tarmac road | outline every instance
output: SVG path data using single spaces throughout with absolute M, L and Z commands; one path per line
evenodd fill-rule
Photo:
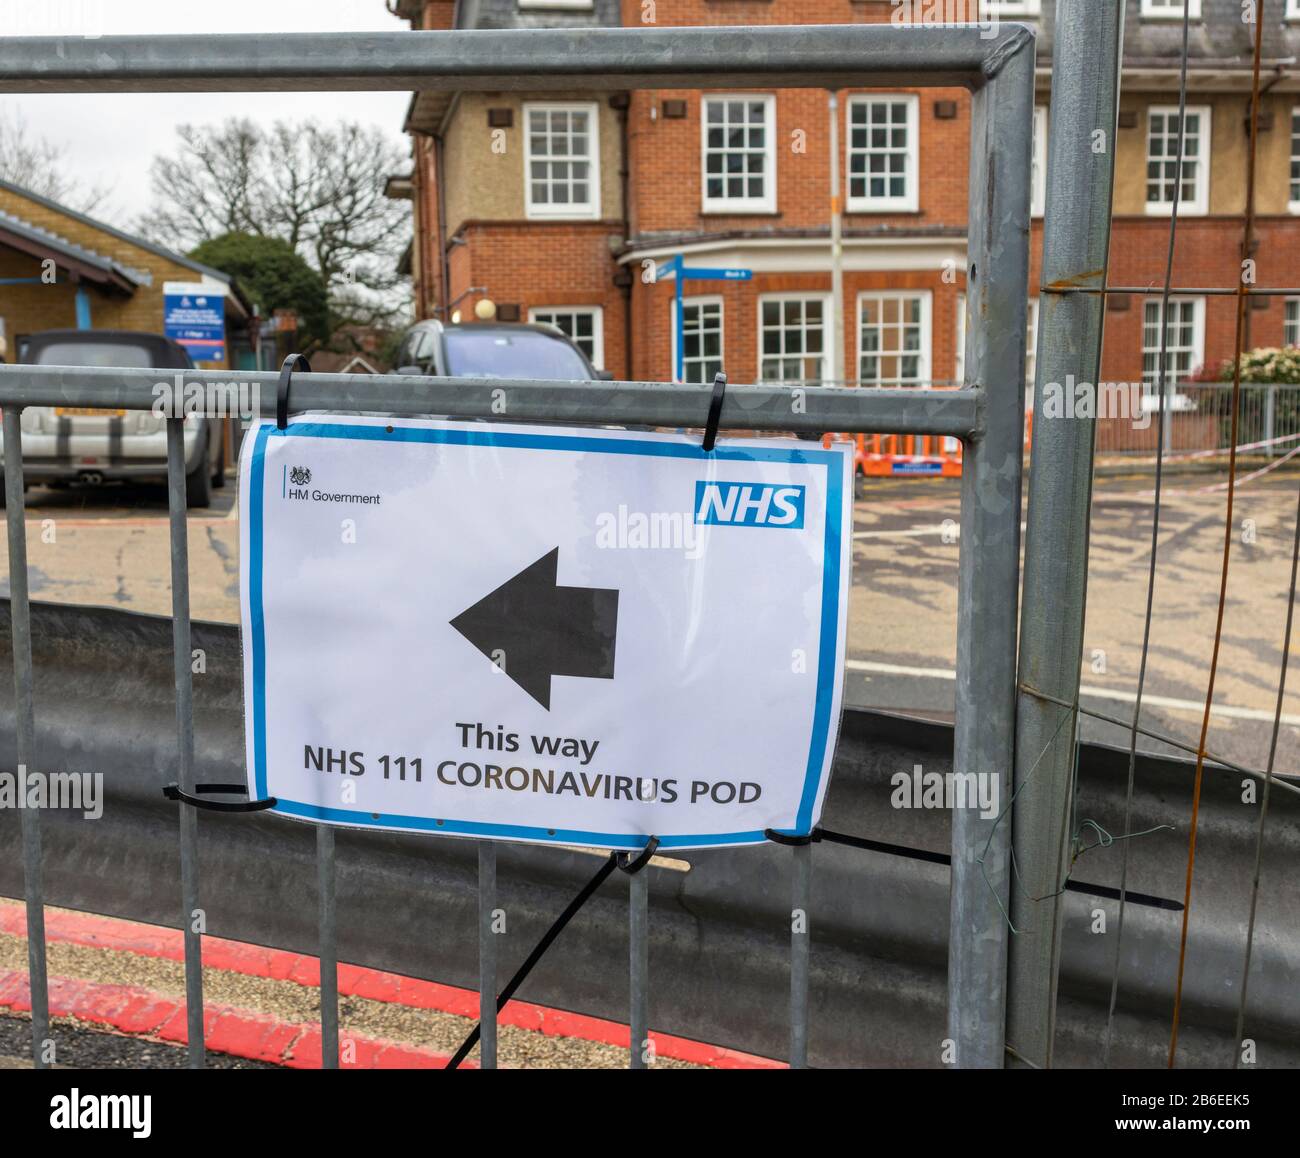
M 861 486 L 855 513 L 846 703 L 950 719 L 953 711 L 959 487 L 955 479 L 870 480 Z M 1238 491 L 1224 632 L 1208 749 L 1229 759 L 1262 768 L 1267 760 L 1276 696 L 1300 472 L 1283 469 L 1243 484 Z M 31 593 L 35 599 L 105 605 L 165 615 L 171 611 L 166 496 L 162 487 L 106 485 L 100 488 L 33 488 L 27 493 Z M 1216 614 L 1225 501 L 1221 472 L 1170 475 L 1166 482 L 1143 725 L 1195 745 L 1199 736 Z M 1148 473 L 1099 478 L 1093 517 L 1083 679 L 1083 706 L 1127 720 L 1132 714 L 1140 659 L 1153 507 Z M 188 524 L 194 618 L 231 622 L 238 620 L 238 538 L 233 477 L 209 510 L 193 512 Z M 1296 658 L 1278 741 L 1277 770 L 1300 772 L 1300 660 Z M 1128 730 L 1088 719 L 1083 734 L 1126 746 Z M 1160 750 L 1159 742 L 1142 738 L 1142 748 Z
M 917 479 L 902 487 L 893 480 L 874 480 L 861 488 L 855 516 L 854 571 L 846 697 L 848 703 L 950 719 L 953 711 L 958 543 L 954 533 L 960 505 L 957 481 Z M 1243 486 L 1237 494 L 1224 630 L 1207 749 L 1228 759 L 1262 769 L 1267 759 L 1277 698 L 1300 474 L 1278 471 Z M 1169 475 L 1162 501 L 1158 563 L 1142 726 L 1195 745 L 1199 738 L 1213 642 L 1224 537 L 1224 491 L 1203 491 L 1224 481 L 1222 474 Z M 1153 509 L 1149 475 L 1099 477 L 1092 521 L 1081 704 L 1086 708 L 1128 721 L 1132 716 L 1140 666 Z M 1278 740 L 1276 769 L 1300 772 L 1300 663 L 1293 629 L 1292 672 Z M 1082 732 L 1088 738 L 1127 746 L 1128 729 L 1087 718 Z M 1143 750 L 1174 751 L 1156 741 L 1140 737 Z
M 152 1040 L 99 1031 L 76 1025 L 67 1018 L 58 1022 L 59 1067 L 75 1069 L 185 1069 L 188 1064 L 188 1048 Z M 31 1032 L 29 1017 L 0 1013 L 0 1068 L 30 1068 Z M 209 1052 L 207 1056 L 207 1068 L 224 1069 L 272 1069 L 281 1068 L 265 1063 Z

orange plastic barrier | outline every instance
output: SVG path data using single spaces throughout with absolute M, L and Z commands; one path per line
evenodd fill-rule
M 960 477 L 962 470 L 962 445 L 961 440 L 942 436 L 914 435 L 857 435 L 857 468 L 860 473 L 872 477 L 921 476 Z
M 960 477 L 962 472 L 962 442 L 958 439 L 944 436 L 922 435 L 859 435 L 852 437 L 856 444 L 856 472 L 869 477 L 904 477 L 909 476 Z M 1033 410 L 1027 410 L 1025 417 L 1025 448 L 1027 453 L 1032 440 Z M 826 435 L 824 441 L 828 447 L 832 441 L 845 441 L 849 435 Z

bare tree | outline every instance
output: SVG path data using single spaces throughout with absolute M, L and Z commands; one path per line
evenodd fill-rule
M 0 178 L 82 212 L 91 212 L 104 203 L 111 190 L 102 186 L 86 187 L 70 175 L 65 160 L 66 147 L 30 133 L 21 112 L 14 112 L 12 117 L 0 109 Z
M 174 157 L 156 157 L 151 171 L 156 195 L 152 209 L 140 225 L 147 234 L 166 244 L 185 249 L 235 230 L 285 240 L 316 269 L 326 284 L 338 324 L 381 324 L 392 321 L 404 308 L 406 296 L 396 266 L 409 237 L 409 208 L 384 196 L 385 180 L 408 163 L 399 145 L 380 131 L 352 122 L 335 124 L 276 122 L 268 131 L 247 120 L 230 119 L 218 126 L 180 126 L 180 149 Z
M 252 121 L 230 118 L 220 129 L 183 124 L 176 129 L 182 145 L 178 157 L 156 157 L 151 168 L 152 186 L 156 191 L 154 203 L 144 223 L 147 232 L 158 240 L 179 249 L 188 250 L 215 237 L 232 232 L 265 232 L 254 220 L 257 214 L 252 203 L 258 181 L 256 156 L 264 147 L 263 133 Z

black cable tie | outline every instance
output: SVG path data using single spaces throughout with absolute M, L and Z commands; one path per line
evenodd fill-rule
M 769 828 L 764 830 L 764 835 L 767 840 L 781 845 L 796 847 L 809 845 L 822 839 L 821 829 L 815 829 L 805 835 L 794 835 L 782 833 L 773 829 Z
M 631 854 L 627 852 L 621 852 L 617 854 L 617 867 L 629 875 L 634 875 L 646 866 L 660 845 L 660 839 L 652 834 L 643 850 L 633 859 L 629 859 Z
M 176 782 L 163 787 L 163 794 L 167 799 L 207 811 L 234 813 L 244 813 L 260 811 L 274 807 L 278 804 L 277 798 L 271 797 L 261 800 L 227 801 L 210 801 L 183 791 Z M 195 785 L 195 794 L 208 794 L 247 793 L 246 785 L 240 784 L 226 784 L 215 783 Z
M 947 866 L 951 866 L 951 858 L 949 854 L 917 849 L 848 835 L 818 828 L 814 832 L 814 838 L 866 850 Z M 1128 903 L 1172 911 L 1182 911 L 1183 903 L 1157 896 L 1128 890 L 1125 895 Z M 1063 890 L 1109 899 L 1119 899 L 1120 891 L 1110 886 L 1099 885 L 1068 879 L 1063 886 Z
M 711 453 L 715 446 L 727 382 L 726 374 L 720 371 L 715 376 L 702 445 L 702 450 L 706 453 Z
M 817 832 L 820 839 L 864 850 L 877 852 L 944 865 L 951 865 L 950 854 L 933 852 L 849 835 L 818 828 Z
M 573 899 L 543 936 L 497 998 L 496 1009 L 498 1013 L 505 1007 L 540 959 L 570 921 L 614 870 L 617 865 L 617 853 L 611 853 L 594 875 Z M 449 1061 L 445 1069 L 457 1069 L 479 1041 L 481 1029 L 480 1022 L 473 1029 Z
M 307 358 L 302 354 L 294 353 L 286 356 L 281 369 L 277 387 L 277 429 L 286 430 L 288 416 L 289 398 L 292 376 L 295 371 L 310 372 L 312 368 Z

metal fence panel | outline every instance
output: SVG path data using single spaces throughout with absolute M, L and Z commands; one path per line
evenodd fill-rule
M 765 846 L 688 855 L 689 873 L 653 866 L 648 871 L 651 1028 L 776 1057 L 787 1056 L 791 980 L 787 962 L 796 852 L 813 859 L 807 1035 L 811 1064 L 940 1066 L 936 1043 L 944 1037 L 949 893 L 946 867 L 825 844 L 806 851 Z M 38 747 L 47 767 L 105 772 L 104 816 L 93 823 L 64 812 L 45 813 L 48 903 L 177 927 L 175 809 L 157 790 L 174 765 L 174 738 L 156 725 L 172 705 L 171 624 L 165 617 L 36 603 L 32 607 Z M 478 985 L 478 862 L 474 845 L 453 839 L 338 831 L 338 921 L 340 960 L 475 989 Z M 309 828 L 277 817 L 204 814 L 200 827 L 209 933 L 312 955 L 317 951 L 315 840 Z M 1240 777 L 1210 771 L 1203 808 L 1217 839 L 1207 846 L 1190 953 L 1185 1065 L 1222 1064 L 1232 1053 L 1242 914 L 1254 864 L 1253 814 L 1240 806 Z M 941 853 L 950 845 L 950 823 L 943 811 L 890 807 L 891 779 L 899 769 L 950 770 L 951 726 L 851 710 L 846 713 L 825 815 L 826 827 Z M 1252 967 L 1249 1031 L 1259 1042 L 1261 1065 L 1299 1065 L 1300 892 L 1287 886 L 1300 848 L 1300 797 L 1274 788 L 1278 838 L 1267 843 L 1260 917 L 1270 930 Z M 628 921 L 624 877 L 615 873 L 574 921 L 519 993 L 519 998 L 626 1022 L 628 1014 Z M 1129 905 L 1115 1065 L 1163 1065 L 1178 935 L 1178 913 Z M 502 974 L 509 975 L 601 860 L 575 850 L 498 846 L 498 905 L 508 913 L 507 933 L 493 938 Z M 1105 1019 L 1111 963 L 1107 942 L 1089 931 L 1095 906 L 1114 921 L 1118 902 L 1070 893 L 1066 901 L 1058 1065 L 1095 1065 Z M 207 673 L 195 681 L 195 772 L 201 781 L 225 779 L 243 758 L 241 664 L 237 627 L 197 622 L 192 642 L 207 654 Z M 1188 763 L 1142 756 L 1134 814 L 1145 826 L 1180 814 L 1191 794 Z M 1082 807 L 1091 815 L 1114 815 L 1124 804 L 1128 753 L 1084 743 L 1081 752 Z M 1178 899 L 1185 851 L 1180 836 L 1166 833 L 1133 845 L 1130 888 Z M 1081 862 L 1076 877 L 1113 886 L 1118 880 L 1118 852 L 1097 850 Z M 0 687 L 0 761 L 16 756 L 13 692 Z M 0 895 L 22 895 L 22 865 L 0 857 Z M 0 812 L 0 848 L 17 845 L 20 817 Z M 0 600 L 0 666 L 11 662 L 8 605 Z
M 806 390 L 796 406 L 789 388 L 757 387 L 729 391 L 721 416 L 722 429 L 947 435 L 964 439 L 954 771 L 1006 781 L 1012 758 L 1024 358 L 1035 35 L 1020 25 L 1002 25 L 896 28 L 887 25 L 400 33 L 329 35 L 0 39 L 0 92 L 210 91 L 476 87 L 496 90 L 767 87 L 966 86 L 972 90 L 971 178 L 966 363 L 969 386 L 956 391 Z M 709 390 L 633 382 L 602 388 L 587 385 L 307 375 L 295 384 L 294 409 L 500 417 L 499 397 L 510 399 L 505 416 L 516 421 L 576 421 L 680 426 L 704 420 Z M 958 1065 L 999 1066 L 1003 1061 L 1008 830 L 965 806 L 954 811 L 948 1019 Z M 69 404 L 149 409 L 157 373 L 0 366 L 0 400 L 6 411 L 7 452 L 16 465 L 21 451 L 17 416 L 21 406 Z M 168 428 L 172 495 L 175 696 L 182 789 L 192 771 L 184 512 L 176 497 L 178 418 Z M 645 887 L 632 880 L 633 1049 L 647 1015 Z M 319 945 L 328 978 L 333 972 L 332 846 L 320 844 L 317 903 Z M 183 905 L 191 923 L 199 906 L 192 814 L 182 807 Z M 193 934 L 189 985 L 191 1054 L 201 1061 L 198 935 Z M 185 374 L 206 388 L 223 381 L 263 390 L 258 408 L 269 413 L 271 374 Z M 14 568 L 26 568 L 22 539 L 13 530 L 24 518 L 21 487 L 8 508 Z M 14 652 L 20 711 L 31 712 L 20 650 Z M 1083 235 L 1088 223 L 1084 214 L 1060 218 L 1062 236 Z M 16 624 L 26 616 L 26 591 L 15 584 Z M 32 905 L 37 907 L 40 873 L 33 870 Z M 1105 218 L 1105 206 L 1092 206 L 1091 219 Z

